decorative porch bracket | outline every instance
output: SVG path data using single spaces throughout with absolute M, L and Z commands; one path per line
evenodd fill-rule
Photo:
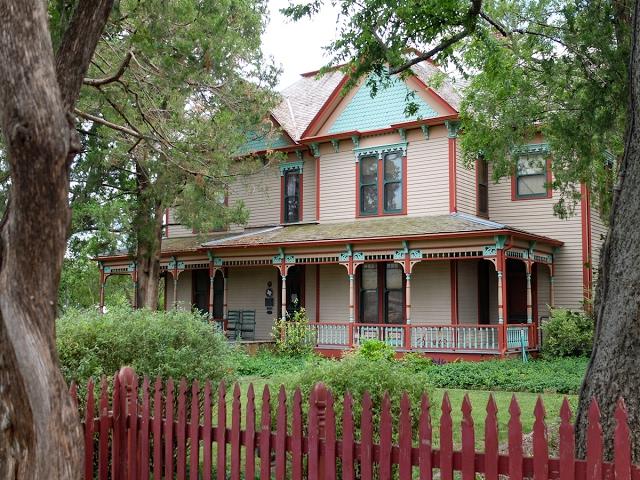
M 179 275 L 185 270 L 185 263 L 182 261 L 178 261 L 177 257 L 173 256 L 168 264 L 167 271 L 171 272 L 173 281 L 173 307 L 175 311 L 178 307 L 177 292 L 177 288 Z
M 413 268 L 416 264 L 422 261 L 423 256 L 421 250 L 410 250 L 409 242 L 405 240 L 402 242 L 403 248 L 394 252 L 394 261 L 402 266 L 405 276 L 405 310 L 406 324 L 411 326 L 411 276 Z M 411 349 L 411 342 L 410 335 L 406 335 L 404 348 Z
M 279 254 L 272 257 L 272 263 L 280 272 L 282 282 L 281 289 L 281 306 L 282 318 L 286 318 L 287 312 L 286 308 L 287 304 L 286 300 L 287 296 L 286 283 L 288 269 L 296 265 L 296 257 L 293 255 L 286 255 L 284 248 L 279 248 Z
M 340 254 L 339 259 L 339 263 L 347 269 L 349 280 L 349 321 L 350 325 L 349 334 L 349 339 L 350 345 L 353 345 L 353 325 L 355 321 L 355 273 L 357 266 L 363 263 L 365 258 L 363 252 L 354 252 L 351 244 L 346 244 L 346 251 Z
M 222 273 L 223 277 L 223 320 L 226 320 L 227 316 L 227 281 L 225 273 L 222 267 L 223 263 L 223 259 L 215 256 L 213 250 L 208 250 L 207 255 L 209 259 L 209 271 L 210 285 L 208 311 L 210 320 L 214 319 L 214 284 L 216 272 L 219 271 Z

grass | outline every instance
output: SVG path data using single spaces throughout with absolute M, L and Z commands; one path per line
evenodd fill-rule
M 460 442 L 460 424 L 462 420 L 461 408 L 464 396 L 468 393 L 472 406 L 472 413 L 476 434 L 476 447 L 481 448 L 483 444 L 484 423 L 486 416 L 486 407 L 489 395 L 493 393 L 498 409 L 498 421 L 500 442 L 506 442 L 509 417 L 509 406 L 513 396 L 517 399 L 521 413 L 520 417 L 525 435 L 532 431 L 534 420 L 533 412 L 538 396 L 542 397 L 547 415 L 547 425 L 552 429 L 559 424 L 559 412 L 562 401 L 566 396 L 574 412 L 577 405 L 577 396 L 552 393 L 539 394 L 523 392 L 516 393 L 500 391 L 492 392 L 479 390 L 469 391 L 458 389 L 442 389 L 436 388 L 431 399 L 431 410 L 434 442 L 437 446 L 439 435 L 439 423 L 441 412 L 441 406 L 445 391 L 448 392 L 452 408 L 452 417 L 454 428 L 454 441 L 458 446 Z M 277 378 L 267 378 L 255 376 L 246 376 L 239 379 L 238 383 L 241 389 L 242 409 L 243 414 L 242 425 L 244 426 L 244 417 L 246 397 L 249 384 L 253 384 L 256 398 L 256 410 L 259 414 L 262 401 L 262 393 L 265 386 L 269 386 L 272 402 L 272 408 L 275 408 L 280 383 Z M 231 422 L 231 393 L 229 391 L 227 401 L 228 422 Z M 290 398 L 291 392 L 288 392 Z

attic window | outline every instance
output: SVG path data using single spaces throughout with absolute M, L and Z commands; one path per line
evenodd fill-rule
M 525 198 L 543 198 L 548 196 L 547 162 L 541 154 L 535 154 L 533 155 L 524 155 L 520 156 L 517 162 L 515 184 L 516 182 L 516 197 L 520 199 Z

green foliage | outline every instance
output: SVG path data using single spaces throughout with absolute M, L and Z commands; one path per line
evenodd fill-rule
M 423 355 L 419 353 L 412 352 L 410 353 L 406 353 L 400 360 L 405 368 L 417 373 L 425 370 L 433 366 L 434 364 L 432 359 Z
M 592 318 L 582 313 L 564 309 L 554 309 L 551 314 L 551 318 L 542 325 L 543 337 L 542 353 L 547 358 L 575 357 L 576 356 L 590 356 L 593 344 L 594 323 Z
M 531 392 L 535 393 L 552 392 L 567 394 L 575 394 L 579 391 L 586 369 L 587 360 L 583 358 L 566 358 L 552 361 L 542 360 L 536 360 L 524 363 L 519 360 L 501 360 L 477 362 L 454 362 L 438 366 L 433 366 L 423 371 L 430 385 L 434 387 L 479 390 L 500 390 L 518 392 Z
M 239 348 L 234 351 L 232 363 L 236 373 L 240 376 L 248 376 L 266 378 L 282 376 L 298 372 L 310 365 L 314 365 L 324 361 L 321 357 L 312 354 L 304 355 L 290 355 L 278 354 L 266 348 L 258 351 L 256 355 L 250 355 Z
M 123 366 L 132 366 L 139 376 L 185 378 L 190 381 L 197 379 L 201 381 L 209 379 L 213 382 L 234 379 L 230 357 L 230 347 L 222 334 L 215 332 L 205 318 L 193 313 L 176 311 L 156 312 L 145 310 L 132 310 L 126 307 L 112 307 L 103 316 L 94 310 L 69 310 L 56 323 L 56 342 L 64 377 L 68 383 L 72 380 L 84 384 L 90 376 L 96 379 L 103 375 L 111 376 Z
M 356 354 L 350 354 L 339 360 L 332 360 L 309 365 L 300 372 L 286 377 L 284 384 L 288 392 L 293 392 L 295 388 L 300 388 L 303 398 L 308 398 L 315 384 L 323 382 L 334 396 L 334 402 L 337 418 L 341 418 L 343 407 L 342 400 L 348 391 L 353 397 L 353 408 L 356 425 L 359 424 L 361 413 L 361 399 L 365 392 L 369 392 L 373 406 L 374 430 L 377 436 L 382 403 L 385 393 L 389 394 L 392 407 L 392 418 L 399 418 L 401 397 L 406 391 L 411 402 L 414 424 L 414 433 L 417 432 L 417 423 L 419 416 L 419 408 L 422 395 L 429 392 L 429 388 L 425 377 L 416 376 L 399 362 L 382 359 L 371 360 Z M 338 433 L 342 428 L 342 422 L 337 421 Z
M 386 343 L 382 341 L 374 339 L 370 339 L 363 342 L 358 348 L 355 353 L 358 357 L 364 358 L 362 359 L 375 361 L 380 360 L 386 360 L 390 361 L 394 359 L 395 353 L 394 349 Z
M 287 356 L 297 356 L 310 354 L 313 350 L 315 342 L 315 334 L 309 327 L 309 320 L 304 308 L 300 308 L 287 318 L 277 319 L 272 328 L 272 335 L 276 344 L 276 351 L 281 354 Z

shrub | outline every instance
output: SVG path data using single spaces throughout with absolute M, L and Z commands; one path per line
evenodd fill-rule
M 292 356 L 274 352 L 269 349 L 265 348 L 259 350 L 256 355 L 250 355 L 239 348 L 234 351 L 232 360 L 236 373 L 241 376 L 254 376 L 266 378 L 298 372 L 311 363 L 317 363 L 323 361 L 322 358 L 312 353 L 305 355 L 296 355 Z
M 57 347 L 65 380 L 83 383 L 90 377 L 96 379 L 103 375 L 111 376 L 123 366 L 132 366 L 139 376 L 185 378 L 190 381 L 209 379 L 213 382 L 232 380 L 234 376 L 230 363 L 230 347 L 222 334 L 215 332 L 212 326 L 198 314 L 181 311 L 153 312 L 146 310 L 132 310 L 126 307 L 112 307 L 103 316 L 94 310 L 70 310 L 56 322 Z
M 374 431 L 376 436 L 379 423 L 382 403 L 385 392 L 389 394 L 392 407 L 392 418 L 398 419 L 400 414 L 400 403 L 403 393 L 407 392 L 411 403 L 414 423 L 414 432 L 417 432 L 417 424 L 422 393 L 429 393 L 425 377 L 416 376 L 400 362 L 392 361 L 383 358 L 371 360 L 357 354 L 348 354 L 341 360 L 332 360 L 309 365 L 298 373 L 287 376 L 284 380 L 286 390 L 292 395 L 295 388 L 300 387 L 303 398 L 308 398 L 315 384 L 320 382 L 324 383 L 333 394 L 338 434 L 342 431 L 343 397 L 349 391 L 353 398 L 353 408 L 355 424 L 360 425 L 361 401 L 365 392 L 370 392 L 373 408 Z
M 288 317 L 276 320 L 272 329 L 272 335 L 275 341 L 275 347 L 277 352 L 284 355 L 293 356 L 297 356 L 310 354 L 313 350 L 314 344 L 314 333 L 309 326 L 309 321 L 305 309 L 301 308 Z
M 542 354 L 548 358 L 558 358 L 567 357 L 586 356 L 590 355 L 593 343 L 594 323 L 590 317 L 580 312 L 576 312 L 564 309 L 554 309 L 549 320 L 542 325 L 543 337 Z
M 395 356 L 395 350 L 385 342 L 375 339 L 370 339 L 364 341 L 358 348 L 356 351 L 356 355 L 363 358 L 363 359 L 375 361 L 380 360 L 393 360 Z
M 419 353 L 411 352 L 405 354 L 400 360 L 404 367 L 416 373 L 422 372 L 427 370 L 434 366 L 434 363 L 432 359 Z

